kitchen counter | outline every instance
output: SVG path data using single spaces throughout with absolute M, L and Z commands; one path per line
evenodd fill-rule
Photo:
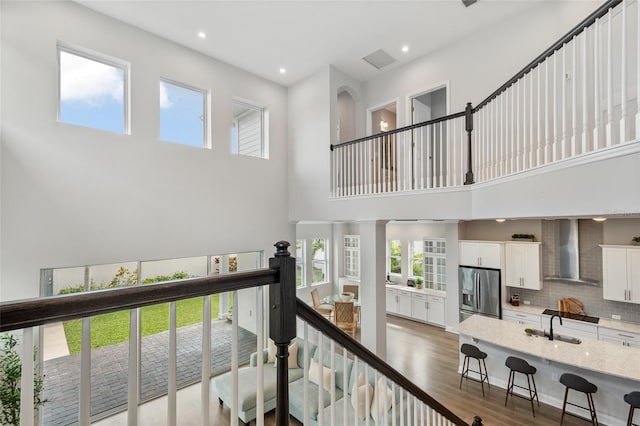
M 600 422 L 611 426 L 626 425 L 628 406 L 623 399 L 623 395 L 632 391 L 640 390 L 640 365 L 637 361 L 640 357 L 640 349 L 620 345 L 582 337 L 580 344 L 572 344 L 555 340 L 551 341 L 544 337 L 526 336 L 523 324 L 476 315 L 458 324 L 459 344 L 467 343 L 475 345 L 488 354 L 486 361 L 491 385 L 506 389 L 509 371 L 504 364 L 507 356 L 516 356 L 526 360 L 538 370 L 535 376 L 540 401 L 561 409 L 565 387 L 559 383 L 559 377 L 564 373 L 574 373 L 597 385 L 598 391 L 593 397 Z M 578 415 L 586 415 L 582 410 L 569 406 L 568 411 Z M 525 307 L 521 312 L 541 314 L 541 310 Z M 464 357 L 460 353 L 459 370 Z
M 603 327 L 615 330 L 631 332 L 640 334 L 640 325 L 638 324 L 626 322 L 619 320 L 614 320 L 600 317 L 597 327 Z M 503 310 L 508 310 L 516 312 L 520 312 L 541 315 L 545 308 L 540 306 L 524 305 L 514 306 L 508 303 L 504 303 L 502 307 Z M 567 319 L 563 318 L 563 320 L 576 321 L 576 320 Z
M 386 288 L 408 291 L 415 293 L 424 294 L 433 296 L 446 298 L 447 293 L 445 291 L 429 289 L 426 288 L 418 289 L 414 287 L 407 286 L 406 284 L 385 284 Z

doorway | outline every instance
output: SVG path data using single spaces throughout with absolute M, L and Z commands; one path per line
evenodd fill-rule
M 397 190 L 398 186 L 397 178 L 399 148 L 396 139 L 396 135 L 386 133 L 397 129 L 397 102 L 394 101 L 374 107 L 368 110 L 369 115 L 368 132 L 371 136 L 380 135 L 372 140 L 372 157 L 373 183 L 379 186 L 379 190 L 383 192 Z
M 412 174 L 412 189 L 433 188 L 446 186 L 448 166 L 447 161 L 448 144 L 446 124 L 442 122 L 419 127 L 412 132 L 412 150 L 411 154 Z M 449 110 L 447 85 L 443 84 L 409 97 L 410 116 L 412 125 L 438 119 L 446 116 Z

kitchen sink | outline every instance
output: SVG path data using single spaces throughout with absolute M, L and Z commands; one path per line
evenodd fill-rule
M 572 344 L 580 344 L 581 340 L 577 338 L 569 336 L 559 335 L 554 333 L 554 340 Z M 548 338 L 548 333 L 547 333 L 543 330 L 533 329 L 531 335 L 536 336 Z

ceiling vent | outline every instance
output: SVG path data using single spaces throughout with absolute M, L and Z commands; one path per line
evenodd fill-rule
M 380 49 L 362 58 L 364 60 L 370 64 L 377 69 L 380 69 L 397 61 L 383 50 Z
M 477 2 L 477 0 L 462 0 L 462 4 L 463 3 L 465 7 L 468 7 L 473 4 Z

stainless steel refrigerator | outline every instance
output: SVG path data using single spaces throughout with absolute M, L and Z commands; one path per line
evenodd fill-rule
M 500 269 L 479 268 L 466 266 L 459 266 L 459 286 L 460 308 L 460 322 L 473 315 L 477 314 L 497 318 L 501 318 L 501 298 Z

